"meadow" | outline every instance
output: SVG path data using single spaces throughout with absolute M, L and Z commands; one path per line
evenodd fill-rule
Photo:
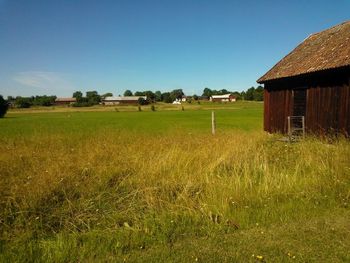
M 238 102 L 234 104 L 212 104 L 206 103 L 181 106 L 160 104 L 153 113 L 147 105 L 139 111 L 136 106 L 100 107 L 83 109 L 56 107 L 21 110 L 10 110 L 4 119 L 0 120 L 0 262 L 298 262 L 350 262 L 350 141 L 344 138 L 317 138 L 309 135 L 303 140 L 293 143 L 279 141 L 280 135 L 271 135 L 262 131 L 262 102 Z M 217 131 L 214 137 L 211 133 L 210 121 L 212 109 L 216 112 Z

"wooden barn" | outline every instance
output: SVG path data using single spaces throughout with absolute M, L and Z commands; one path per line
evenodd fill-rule
M 278 132 L 287 133 L 290 122 L 289 120 L 295 116 L 304 116 L 304 125 L 306 132 L 313 133 L 329 133 L 340 132 L 346 135 L 350 136 L 350 20 L 324 31 L 311 35 L 280 61 L 256 82 L 264 84 L 264 130 L 270 132 Z
M 58 105 L 70 105 L 76 102 L 76 98 L 56 98 L 55 103 L 53 104 Z

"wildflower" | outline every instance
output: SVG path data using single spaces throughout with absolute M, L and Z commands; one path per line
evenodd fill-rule
M 264 259 L 263 256 L 259 255 L 257 255 L 256 258 L 257 260 L 262 261 Z
M 256 259 L 259 260 L 263 260 L 265 258 L 262 256 L 256 256 Z

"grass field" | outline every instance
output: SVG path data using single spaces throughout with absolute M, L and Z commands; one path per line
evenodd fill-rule
M 276 140 L 279 135 L 268 135 L 262 131 L 262 103 L 239 102 L 235 104 L 217 104 L 185 105 L 184 111 L 178 106 L 159 105 L 153 113 L 147 105 L 139 113 L 137 107 L 98 107 L 86 109 L 63 108 L 11 110 L 0 123 L 0 261 L 5 262 L 242 262 L 350 262 L 350 232 L 350 142 L 345 139 L 320 139 L 309 137 L 299 143 L 284 143 Z M 217 118 L 217 135 L 211 135 L 210 119 L 213 108 Z

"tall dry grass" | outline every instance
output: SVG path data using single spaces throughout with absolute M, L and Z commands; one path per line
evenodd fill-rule
M 55 245 L 59 251 L 60 235 L 80 233 L 112 233 L 121 240 L 128 240 L 128 246 L 141 246 L 145 243 L 160 242 L 172 243 L 185 236 L 205 236 L 217 231 L 225 233 L 248 228 L 258 224 L 267 226 L 277 222 L 291 222 L 327 212 L 334 207 L 347 207 L 350 196 L 350 143 L 344 139 L 329 142 L 311 137 L 297 143 L 285 143 L 277 141 L 275 137 L 261 132 L 246 133 L 237 131 L 224 133 L 215 136 L 178 133 L 154 136 L 132 132 L 105 130 L 92 135 L 83 134 L 61 135 L 35 135 L 20 139 L 3 139 L 0 145 L 0 208 L 2 241 L 7 251 L 16 251 L 22 242 L 35 242 L 40 240 L 41 255 L 52 256 L 48 251 L 53 250 L 46 238 L 59 237 Z M 117 248 L 125 249 L 125 241 L 115 241 Z M 80 246 L 75 243 L 70 246 Z

